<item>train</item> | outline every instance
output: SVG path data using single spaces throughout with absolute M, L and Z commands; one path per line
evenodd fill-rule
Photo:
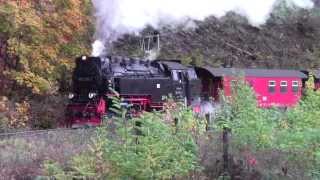
M 175 100 L 192 107 L 197 114 L 202 111 L 202 104 L 208 103 L 210 99 L 215 103 L 219 103 L 219 92 L 223 91 L 226 96 L 230 96 L 232 87 L 240 74 L 244 77 L 245 81 L 251 86 L 256 96 L 258 106 L 263 108 L 276 107 L 291 107 L 296 105 L 299 101 L 301 97 L 305 82 L 308 78 L 310 72 L 297 70 L 263 69 L 215 68 L 204 66 L 183 65 L 180 60 L 172 59 L 158 59 L 150 61 L 144 59 L 115 56 L 94 57 L 90 56 L 81 56 L 75 59 L 75 66 L 72 76 L 72 90 L 68 96 L 69 101 L 66 108 L 65 126 L 73 128 L 87 126 L 98 126 L 102 123 L 102 119 L 111 114 L 110 108 L 112 105 L 112 97 L 117 95 L 113 92 L 117 92 L 121 99 L 121 105 L 125 106 L 129 106 L 137 112 L 158 110 L 162 110 L 167 97 L 170 96 Z M 315 85 L 320 84 L 318 73 L 315 73 Z

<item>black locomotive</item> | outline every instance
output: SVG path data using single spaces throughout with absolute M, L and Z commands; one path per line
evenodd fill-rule
M 73 92 L 69 94 L 70 102 L 67 107 L 67 114 L 66 121 L 68 126 L 80 126 L 87 125 L 92 126 L 99 125 L 103 116 L 108 114 L 108 110 L 110 106 L 110 102 L 109 98 L 114 95 L 110 89 L 117 91 L 120 95 L 123 105 L 129 104 L 139 111 L 149 111 L 155 109 L 162 109 L 165 98 L 170 95 L 176 100 L 188 104 L 196 101 L 200 98 L 201 86 L 201 82 L 198 78 L 194 68 L 182 65 L 179 60 L 157 60 L 151 61 L 135 58 L 113 57 L 109 56 L 103 57 L 94 57 L 82 56 L 76 59 L 76 66 L 74 70 L 72 80 Z

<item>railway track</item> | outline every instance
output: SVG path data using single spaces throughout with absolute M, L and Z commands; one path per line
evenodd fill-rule
M 83 130 L 85 129 L 78 129 L 62 128 L 58 128 L 56 129 L 38 130 L 19 131 L 16 132 L 0 133 L 0 139 L 4 139 L 14 137 L 27 137 L 40 135 L 53 133 L 62 132 L 67 132 Z M 92 129 L 91 127 L 90 129 Z

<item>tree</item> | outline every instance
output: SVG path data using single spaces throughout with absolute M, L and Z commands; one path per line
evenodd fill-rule
M 6 52 L 1 52 L 7 56 L 6 62 L 16 61 L 16 66 L 11 66 L 5 73 L 8 78 L 15 81 L 20 86 L 31 90 L 36 94 L 51 93 L 56 91 L 58 84 L 63 78 L 60 68 L 68 70 L 72 69 L 73 63 L 73 58 L 78 55 L 86 53 L 90 50 L 90 41 L 92 33 L 92 23 L 90 14 L 91 4 L 89 0 L 66 0 L 44 1 L 39 2 L 24 0 L 26 1 L 7 1 L 0 4 L 0 19 L 2 20 L 0 24 L 0 36 L 8 47 Z

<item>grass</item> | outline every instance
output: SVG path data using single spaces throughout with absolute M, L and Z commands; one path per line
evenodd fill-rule
M 62 164 L 66 164 L 70 158 L 77 154 L 86 150 L 91 138 L 96 133 L 91 129 L 80 129 L 78 130 L 72 130 L 54 131 L 46 133 L 26 136 L 14 136 L 2 139 L 0 139 L 0 177 L 6 179 L 13 179 L 30 178 L 44 174 L 42 164 L 47 160 L 52 160 Z
M 0 139 L 0 179 L 33 179 L 38 176 L 45 176 L 43 164 L 48 160 L 59 163 L 63 167 L 68 167 L 69 160 L 76 155 L 87 150 L 92 138 L 95 134 L 94 129 L 79 129 L 77 130 L 69 130 L 39 134 L 31 136 L 16 136 Z M 287 164 L 288 154 L 277 151 L 252 152 L 246 151 L 239 152 L 230 144 L 229 168 L 230 176 L 234 179 L 261 179 L 265 178 L 278 179 L 307 179 L 306 170 L 303 166 L 303 162 L 298 162 L 295 164 Z M 217 132 L 210 132 L 198 138 L 197 142 L 199 149 L 198 155 L 201 166 L 203 167 L 201 172 L 195 172 L 190 174 L 186 179 L 217 179 L 223 172 L 222 144 L 221 133 Z M 250 165 L 248 157 L 253 157 L 258 161 L 255 165 Z M 287 170 L 287 176 L 283 173 Z

